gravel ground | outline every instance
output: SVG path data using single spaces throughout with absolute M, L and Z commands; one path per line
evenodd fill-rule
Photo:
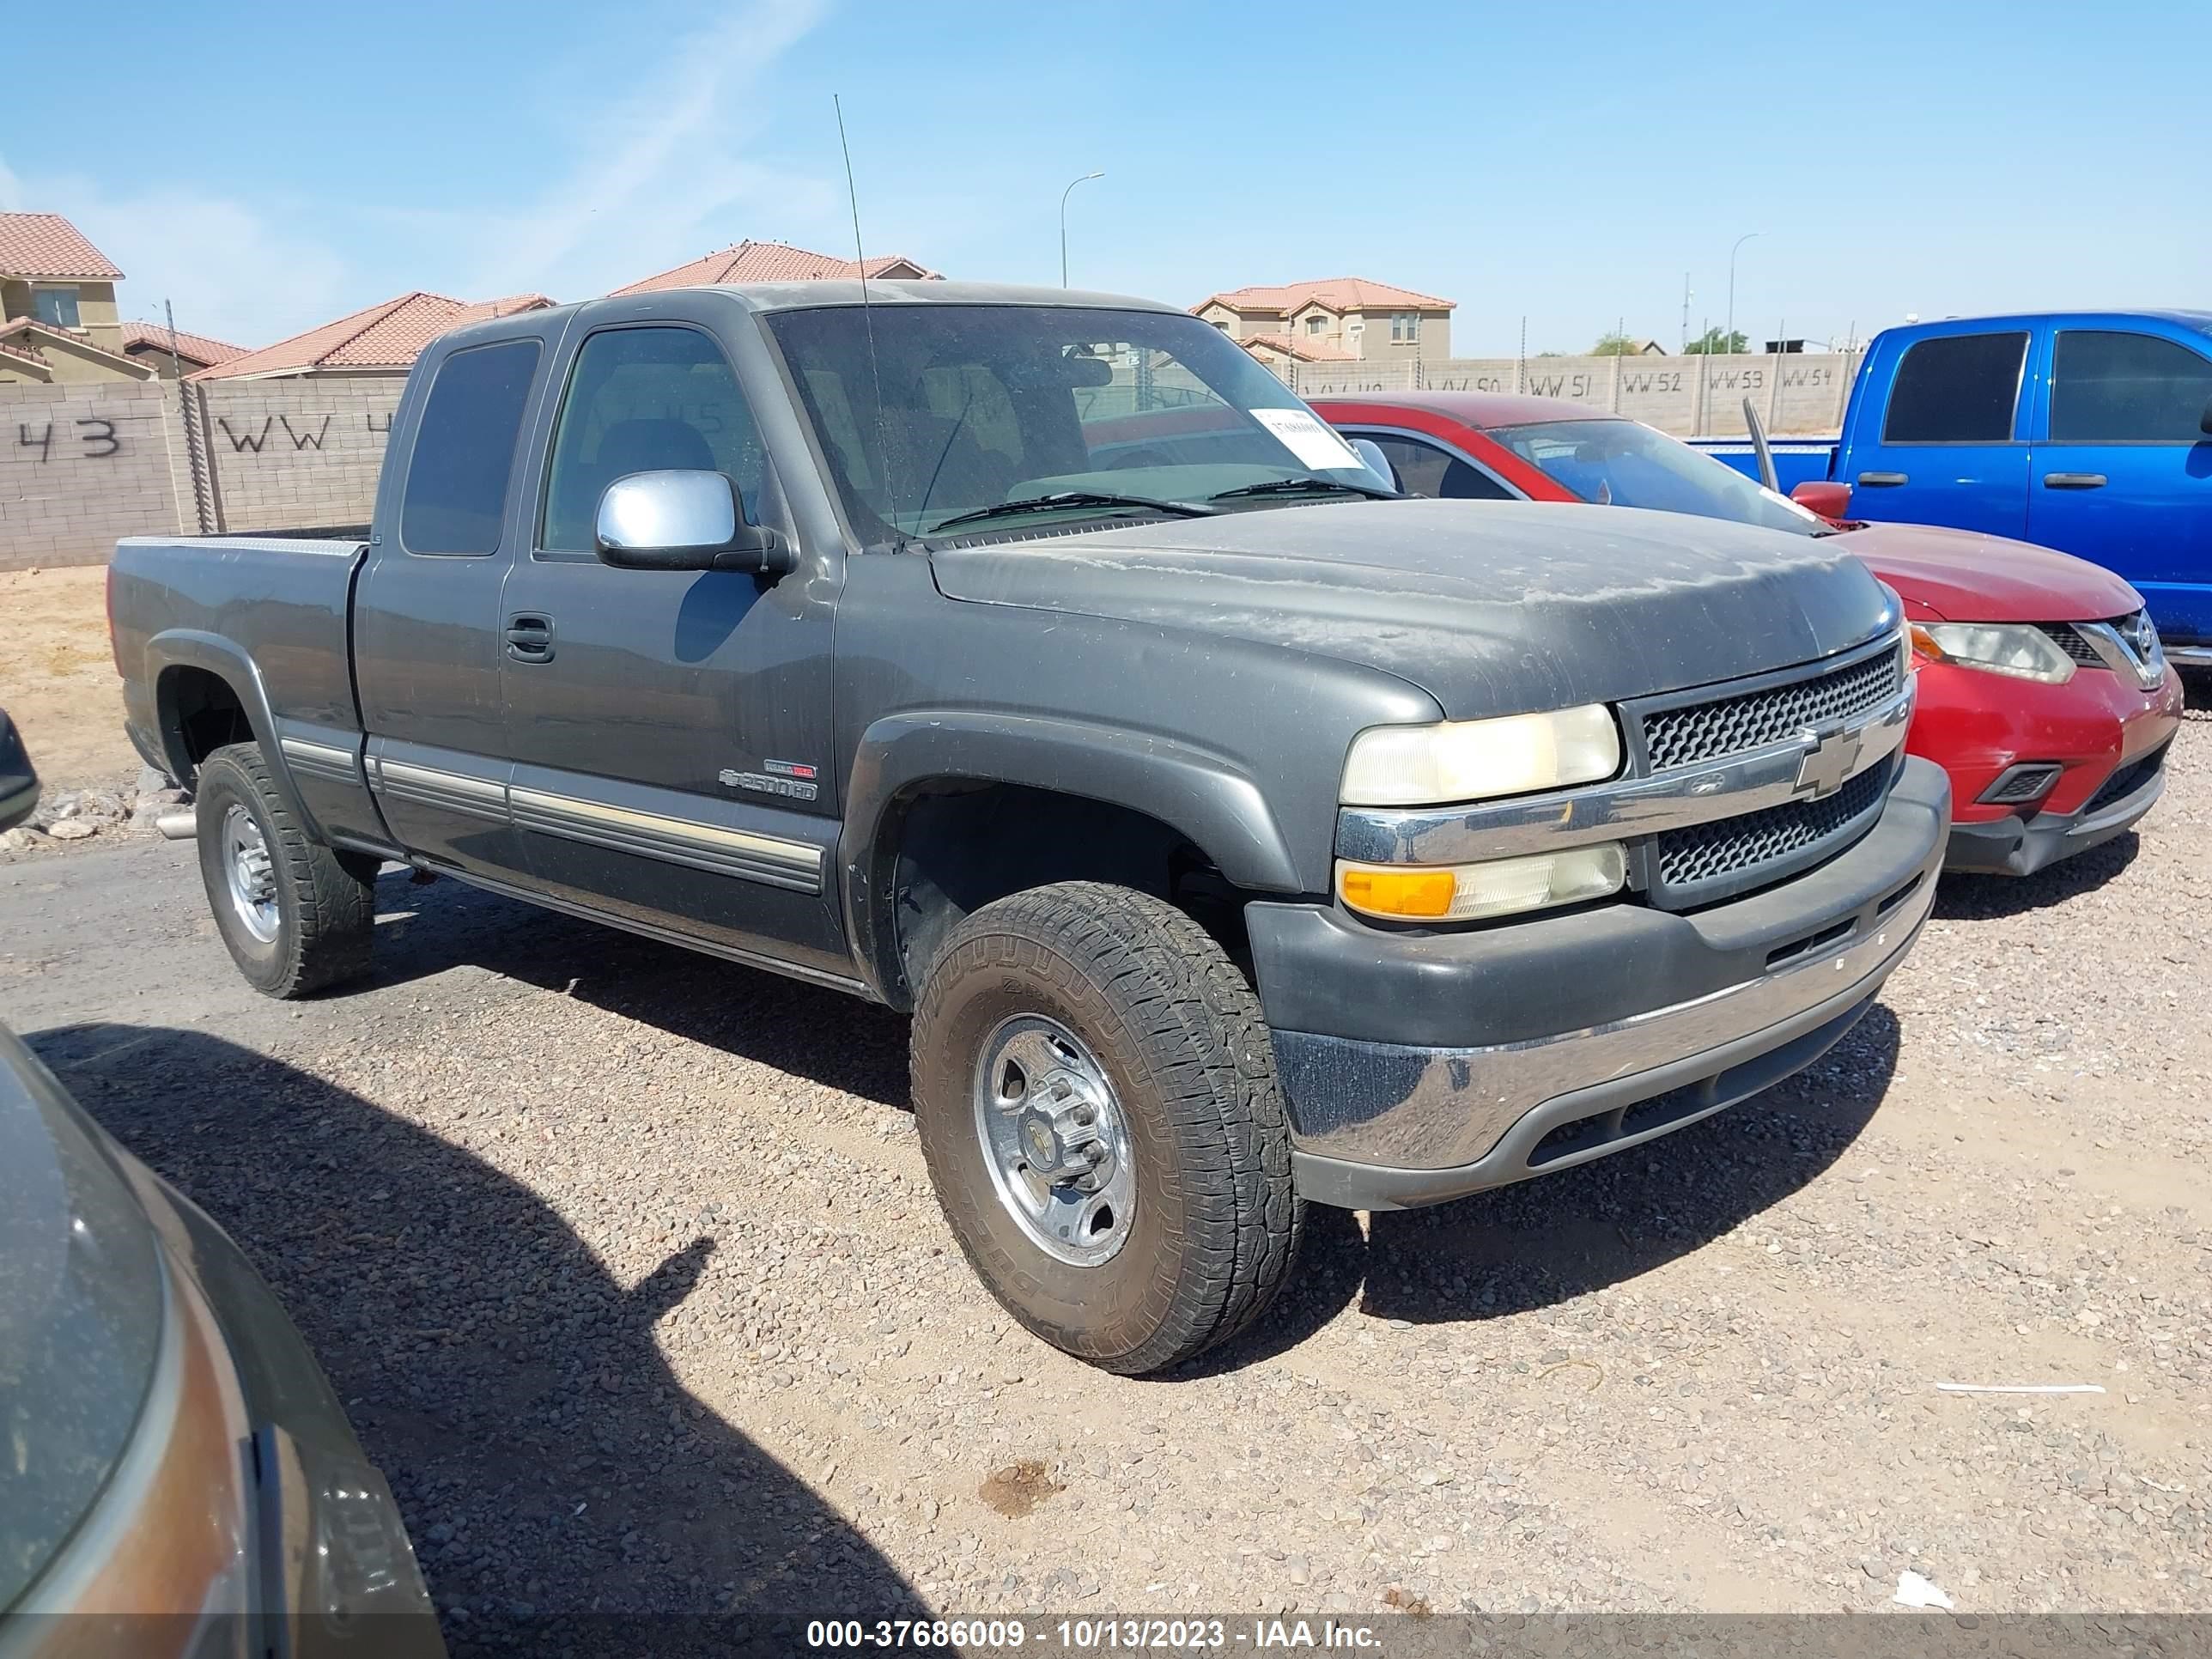
M 1019 1333 L 971 1279 L 933 1206 L 905 1103 L 904 1022 L 833 995 L 394 872 L 382 881 L 377 977 L 365 990 L 293 1007 L 260 1002 L 235 979 L 204 915 L 188 847 L 140 840 L 0 866 L 0 1010 L 120 1138 L 229 1227 L 294 1310 L 401 1501 L 457 1650 L 497 1647 L 533 1620 L 595 1607 L 1141 1611 L 1453 1609 L 1877 1610 L 1910 1568 L 1972 1611 L 2212 1611 L 2212 1308 L 2204 919 L 2212 893 L 2212 686 L 2197 684 L 2166 798 L 2140 833 L 2026 883 L 1949 883 L 1921 945 L 1862 1027 L 1820 1066 L 1765 1097 L 1630 1154 L 1431 1212 L 1363 1218 L 1317 1211 L 1301 1280 L 1258 1331 L 1171 1381 L 1119 1381 L 1068 1361 Z M 1947 1382 L 2101 1383 L 2104 1395 L 2028 1398 L 1937 1393 Z

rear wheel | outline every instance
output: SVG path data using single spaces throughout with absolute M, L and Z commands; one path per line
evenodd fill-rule
M 1186 915 L 1160 900 L 1118 886 L 1073 882 L 1030 890 L 986 906 L 951 931 L 922 989 L 912 1033 L 912 1068 L 918 1127 L 936 1192 L 964 1253 L 988 1288 L 1028 1329 L 1073 1355 L 1119 1373 L 1140 1374 L 1170 1367 L 1236 1334 L 1260 1313 L 1290 1273 L 1303 1215 L 1290 1176 L 1290 1146 L 1266 1027 L 1250 986 L 1215 942 Z
M 276 789 L 258 745 L 241 743 L 216 750 L 199 768 L 196 796 L 198 849 L 203 879 L 217 927 L 241 973 L 256 989 L 279 1000 L 301 996 L 357 975 L 367 969 L 374 915 L 373 884 L 378 861 L 364 855 L 336 851 L 312 839 Z

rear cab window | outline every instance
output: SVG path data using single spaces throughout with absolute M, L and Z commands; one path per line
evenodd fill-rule
M 2197 443 L 2204 435 L 2202 424 L 2212 398 L 2212 358 L 2164 337 L 2123 331 L 2063 330 L 2057 335 L 2051 387 L 2051 440 L 2061 443 Z
M 2028 337 L 2027 331 L 1929 337 L 1911 343 L 1900 360 L 1891 390 L 1882 440 L 1887 444 L 1998 444 L 2012 442 Z
M 537 339 L 517 339 L 464 349 L 448 356 L 438 369 L 414 437 L 402 501 L 398 539 L 410 554 L 454 556 L 485 556 L 498 550 L 524 416 L 543 348 Z

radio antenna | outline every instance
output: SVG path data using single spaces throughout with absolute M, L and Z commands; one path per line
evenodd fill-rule
M 872 326 L 872 305 L 850 149 L 842 112 L 841 95 L 832 94 L 848 184 L 848 199 L 854 226 L 856 262 L 875 404 L 880 463 L 884 474 L 887 520 L 896 545 L 905 540 L 896 521 L 897 495 L 885 422 L 880 371 Z

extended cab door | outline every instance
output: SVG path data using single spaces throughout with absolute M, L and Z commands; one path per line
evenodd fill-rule
M 513 881 L 523 866 L 505 799 L 509 763 L 500 678 L 502 647 L 501 592 L 512 562 L 511 511 L 521 437 L 547 353 L 547 341 L 532 333 L 456 349 L 432 364 L 427 394 L 410 394 L 393 433 L 376 509 L 376 534 L 356 594 L 352 647 L 373 789 L 391 835 L 410 854 L 468 872 Z
M 2047 418 L 2032 453 L 2028 538 L 2113 569 L 2141 590 L 2162 636 L 2173 644 L 2212 641 L 2212 438 L 2202 428 L 2212 396 L 2212 337 L 2171 337 L 2114 327 L 2060 327 L 2055 336 Z
M 1963 325 L 1911 338 L 1897 358 L 1869 367 L 1869 392 L 1887 386 L 1887 398 L 1877 407 L 1855 406 L 1847 450 L 1836 477 L 1854 485 L 1850 508 L 1854 517 L 1949 526 L 2017 538 L 2026 533 L 2028 465 L 2022 394 L 2033 332 L 2027 325 Z
M 629 473 L 670 469 L 720 471 L 736 483 L 749 520 L 794 535 L 732 342 L 717 327 L 751 331 L 761 398 L 781 397 L 752 317 L 723 298 L 659 294 L 594 309 L 547 414 L 532 488 L 533 526 L 504 592 L 507 623 L 538 629 L 541 647 L 508 649 L 501 665 L 517 833 L 538 885 L 551 897 L 728 952 L 844 977 L 850 975 L 836 883 L 837 796 L 830 704 L 833 599 L 842 574 L 842 548 L 800 548 L 800 569 L 783 576 L 619 568 L 599 562 L 593 549 L 597 507 L 606 485 Z

